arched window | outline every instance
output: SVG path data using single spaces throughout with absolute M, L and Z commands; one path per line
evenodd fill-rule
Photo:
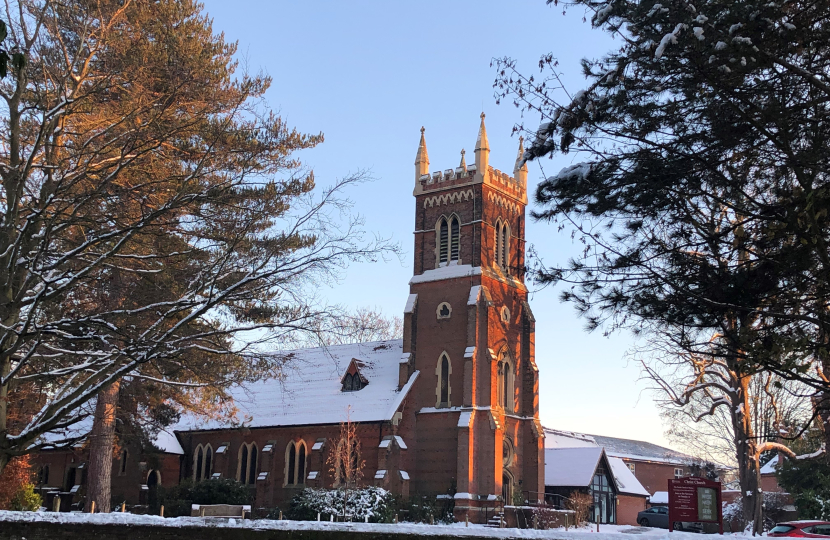
M 502 222 L 500 218 L 496 223 L 495 230 L 495 255 L 494 260 L 497 266 L 507 272 L 510 266 L 510 256 L 509 252 L 510 234 L 509 227 L 506 222 Z
M 457 216 L 452 216 L 450 222 L 450 260 L 460 260 L 460 223 Z
M 439 408 L 451 407 L 451 393 L 450 376 L 452 371 L 450 359 L 446 353 L 442 353 L 439 359 L 436 371 L 438 378 L 438 382 L 436 390 L 437 403 L 435 407 Z
M 457 215 L 453 215 L 448 218 L 443 215 L 439 220 L 436 227 L 437 241 L 437 256 L 438 266 L 444 265 L 451 261 L 455 261 L 460 260 L 460 220 Z
M 439 257 L 439 264 L 444 264 L 448 262 L 449 250 L 449 228 L 448 223 L 445 217 L 442 217 L 439 221 L 439 241 L 438 245 Z
M 202 477 L 205 479 L 210 479 L 212 472 L 212 461 L 213 453 L 212 448 L 209 443 L 205 448 L 205 452 L 204 467 Z
M 243 444 L 240 449 L 240 460 L 239 469 L 237 478 L 239 482 L 246 483 L 248 471 L 248 456 L 249 452 L 248 449 L 248 445 Z
M 146 484 L 150 490 L 158 487 L 161 483 L 161 475 L 160 471 L 156 470 L 151 470 L 148 474 Z
M 305 444 L 302 440 L 298 442 L 290 441 L 286 449 L 286 472 L 285 485 L 303 485 L 305 480 L 306 458 L 306 453 L 307 449 Z
M 257 476 L 257 469 L 258 451 L 256 443 L 241 444 L 239 455 L 239 466 L 237 474 L 237 480 L 242 483 L 247 484 L 254 484 Z
M 288 454 L 286 459 L 287 467 L 286 484 L 291 485 L 296 484 L 296 447 L 293 441 L 290 441 L 288 447 Z
M 513 367 L 508 354 L 506 352 L 502 354 L 498 364 L 498 403 L 506 412 L 510 413 L 514 412 L 515 404 Z
M 42 465 L 38 472 L 38 485 L 44 485 L 48 484 L 49 480 L 49 465 Z
M 248 475 L 248 484 L 254 484 L 256 480 L 257 472 L 257 463 L 258 453 L 256 445 L 252 443 L 250 450 L 250 465 Z
M 122 449 L 119 459 L 119 476 L 123 476 L 126 475 L 127 469 L 127 458 L 128 454 L 126 449 Z
M 361 390 L 364 386 L 363 381 L 358 373 L 353 374 L 347 373 L 343 379 L 343 384 L 342 391 L 346 392 L 357 391 Z
M 199 444 L 195 452 L 194 457 L 194 469 L 193 476 L 195 481 L 199 481 L 202 479 L 202 475 L 204 463 L 203 458 L 203 448 L 201 444 Z
M 305 479 L 306 457 L 307 448 L 304 442 L 300 441 L 297 445 L 297 484 L 304 484 Z

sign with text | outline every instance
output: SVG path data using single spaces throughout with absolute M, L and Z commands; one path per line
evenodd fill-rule
M 669 530 L 673 531 L 675 523 L 686 522 L 718 522 L 721 534 L 723 529 L 722 518 L 721 483 L 697 477 L 683 477 L 668 480 L 669 510 Z

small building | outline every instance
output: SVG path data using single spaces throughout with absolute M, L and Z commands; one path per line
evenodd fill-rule
M 691 456 L 650 442 L 588 434 L 545 428 L 545 448 L 592 447 L 603 447 L 608 456 L 620 459 L 649 494 L 668 490 L 668 480 L 689 476 L 692 464 L 698 460 Z

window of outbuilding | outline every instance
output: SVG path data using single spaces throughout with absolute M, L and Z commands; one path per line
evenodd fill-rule
M 596 470 L 590 487 L 594 502 L 594 523 L 615 523 L 616 519 L 616 491 L 611 477 L 601 464 Z

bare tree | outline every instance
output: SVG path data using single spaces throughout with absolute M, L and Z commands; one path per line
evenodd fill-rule
M 768 372 L 746 373 L 735 359 L 718 355 L 701 353 L 700 343 L 691 347 L 673 340 L 671 332 L 651 339 L 649 347 L 641 351 L 640 361 L 646 377 L 654 383 L 658 402 L 669 421 L 669 435 L 701 457 L 723 464 L 732 465 L 736 471 L 742 492 L 757 495 L 742 498 L 744 523 L 753 523 L 753 530 L 760 533 L 763 523 L 763 499 L 759 496 L 761 459 L 764 452 L 777 451 L 794 457 L 793 452 L 780 441 L 781 430 L 787 427 L 807 425 L 813 418 L 810 402 L 812 391 L 805 385 L 783 380 Z M 714 335 L 713 341 L 723 337 Z
M 403 325 L 402 320 L 399 316 L 389 317 L 385 316 L 379 308 L 360 307 L 352 312 L 345 312 L 326 321 L 329 325 L 320 329 L 306 341 L 309 346 L 320 345 L 325 346 L 354 343 L 400 339 L 403 334 Z
M 192 387 L 197 372 L 185 359 L 195 359 L 223 373 L 229 362 L 248 364 L 250 369 L 268 370 L 272 357 L 258 353 L 262 341 L 294 339 L 298 332 L 319 327 L 330 311 L 314 292 L 353 260 L 369 260 L 394 250 L 383 239 L 365 237 L 360 218 L 352 217 L 341 191 L 364 176 L 353 175 L 322 191 L 292 154 L 322 142 L 322 135 L 304 135 L 289 127 L 261 101 L 271 78 L 236 73 L 235 47 L 216 34 L 194 0 L 103 0 L 95 2 L 8 1 L 9 45 L 26 60 L 12 63 L 10 76 L 0 80 L 0 99 L 5 117 L 0 133 L 0 472 L 12 457 L 48 446 L 72 443 L 85 434 L 72 430 L 85 416 L 81 407 L 125 377 Z M 8 393 L 24 383 L 41 388 L 41 405 L 20 429 L 8 425 Z
M 330 441 L 330 448 L 326 463 L 333 478 L 335 485 L 340 487 L 343 491 L 343 516 L 345 521 L 347 514 L 348 493 L 350 489 L 356 489 L 362 480 L 365 462 L 362 458 L 361 445 L 357 432 L 358 425 L 351 421 L 351 408 L 348 409 L 346 421 L 341 422 L 339 437 Z

